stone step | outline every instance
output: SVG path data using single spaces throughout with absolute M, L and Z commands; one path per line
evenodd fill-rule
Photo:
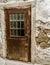
M 7 60 L 5 61 L 5 65 L 34 65 L 30 63 L 27 63 L 19 61 Z
M 30 63 L 25 62 L 27 63 L 24 62 L 11 60 L 0 58 L 0 65 L 34 65 Z
M 0 58 L 0 65 L 42 65 L 40 64 L 35 64 L 37 63 L 33 64 L 29 62 L 24 62 L 11 60 Z

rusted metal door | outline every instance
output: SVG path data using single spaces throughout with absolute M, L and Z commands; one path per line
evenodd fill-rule
M 24 61 L 30 61 L 31 55 L 31 17 L 30 12 L 31 12 L 30 8 L 21 9 L 23 8 L 19 9 L 5 9 L 5 14 L 6 28 L 6 33 L 7 47 L 7 56 L 5 56 L 9 59 L 19 60 Z

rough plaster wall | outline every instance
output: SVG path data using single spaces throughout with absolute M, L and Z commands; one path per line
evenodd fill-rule
M 36 53 L 35 48 L 36 44 L 35 37 L 35 15 L 36 11 L 35 13 L 35 7 L 32 7 L 31 11 L 32 9 L 31 14 L 31 59 L 32 63 L 34 63 L 35 57 L 35 51 Z M 33 33 L 34 33 L 34 34 L 33 35 Z
M 39 63 L 46 64 L 50 64 L 50 0 L 37 0 L 36 3 L 36 62 Z
M 0 10 L 0 54 L 2 57 L 2 31 L 1 20 L 1 8 Z
M 0 55 L 1 57 L 5 57 L 5 52 L 6 54 L 5 49 L 6 49 L 5 44 L 6 43 L 5 38 L 6 40 L 5 33 L 5 28 L 4 15 L 4 11 L 2 7 L 0 7 L 0 48 L 1 46 L 0 51 Z

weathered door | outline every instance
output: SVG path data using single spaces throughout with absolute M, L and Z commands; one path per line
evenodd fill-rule
M 31 56 L 30 58 L 31 54 L 30 56 L 31 52 L 31 18 L 30 11 L 31 13 L 30 8 L 26 8 L 24 9 L 5 9 L 5 14 L 6 28 L 6 33 L 7 47 L 7 56 L 5 56 L 9 59 L 19 60 L 26 61 L 30 61 Z

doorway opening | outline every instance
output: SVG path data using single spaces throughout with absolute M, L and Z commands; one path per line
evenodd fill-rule
M 3 10 L 5 11 L 5 15 L 6 29 L 6 33 L 7 47 L 7 53 L 6 58 L 15 60 L 24 61 L 31 61 L 31 17 L 30 12 L 31 14 L 31 9 L 30 8 L 26 8 L 22 9 L 23 8 L 17 9 L 19 8 L 15 9 L 7 9 Z

